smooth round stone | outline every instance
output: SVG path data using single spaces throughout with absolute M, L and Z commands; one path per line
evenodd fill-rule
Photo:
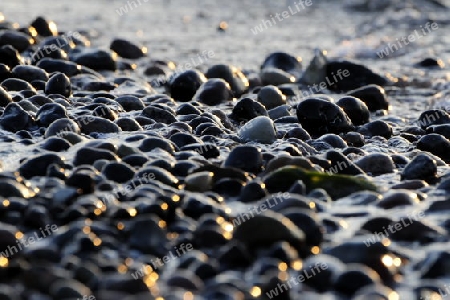
M 417 148 L 423 151 L 427 151 L 441 158 L 446 162 L 450 162 L 450 142 L 443 136 L 438 134 L 432 133 L 433 134 L 428 134 L 424 136 L 419 140 L 417 144 Z
M 435 109 L 433 110 L 428 110 L 422 113 L 419 117 L 417 121 L 417 122 L 422 129 L 426 129 L 431 126 L 436 125 L 449 124 L 450 122 L 450 116 L 446 111 L 439 109 Z
M 13 100 L 9 93 L 2 87 L 0 85 L 0 106 L 3 107 L 7 106 L 9 103 L 13 102 Z
M 263 164 L 262 157 L 260 149 L 253 146 L 248 146 L 244 145 L 242 146 L 238 146 L 233 149 L 228 156 L 224 163 L 224 167 L 231 167 L 240 169 L 247 172 L 257 173 L 261 171 Z
M 259 116 L 268 116 L 268 113 L 265 107 L 260 103 L 250 98 L 244 98 L 239 100 L 233 108 L 230 117 L 231 118 L 237 121 L 246 121 L 250 120 Z
M 169 88 L 171 97 L 177 101 L 186 102 L 191 101 L 196 92 L 200 87 L 204 83 L 208 80 L 206 78 L 201 72 L 194 70 L 188 70 L 171 77 L 169 84 Z
M 296 74 L 300 72 L 302 67 L 301 62 L 301 58 L 297 58 L 287 53 L 283 52 L 274 52 L 267 56 L 262 64 L 260 68 L 263 69 L 272 68 L 279 69 L 292 74 Z
M 212 78 L 214 79 L 209 79 L 199 87 L 192 99 L 193 101 L 197 101 L 211 106 L 220 104 L 220 103 L 228 101 L 233 98 L 231 89 L 229 84 L 224 80 L 220 78 Z
M 71 146 L 67 141 L 61 138 L 57 137 L 50 137 L 45 140 L 41 147 L 46 150 L 56 152 L 60 152 L 68 150 Z
M 359 128 L 358 129 L 357 131 L 363 135 L 366 136 L 370 137 L 379 136 L 383 137 L 387 139 L 391 138 L 393 134 L 393 130 L 391 126 L 387 123 L 381 120 L 377 120 L 369 123 L 365 124 Z
M 177 120 L 173 113 L 168 109 L 164 109 L 156 106 L 150 105 L 152 106 L 147 106 L 142 112 L 143 115 L 154 120 L 155 121 L 159 123 L 170 124 L 176 122 L 177 122 Z
M 131 118 L 127 118 L 123 117 L 124 118 L 119 118 L 116 122 L 116 124 L 120 127 L 122 131 L 142 131 L 143 129 L 138 122 Z
M 103 167 L 102 172 L 108 180 L 111 180 L 118 183 L 124 183 L 130 180 L 134 177 L 135 173 L 129 166 L 123 163 L 117 162 L 113 162 L 108 164 Z
M 258 101 L 262 104 L 263 104 L 266 109 L 272 109 L 281 105 L 287 104 L 286 103 L 286 98 L 278 88 L 274 86 L 270 85 L 268 86 L 262 87 L 258 93 L 257 98 Z
M 83 51 L 75 55 L 71 60 L 76 63 L 97 71 L 101 70 L 105 70 L 116 71 L 116 60 L 113 54 L 109 51 L 99 49 L 89 48 L 85 48 Z
M 266 68 L 262 70 L 261 69 L 260 77 L 263 84 L 264 85 L 273 85 L 275 86 L 288 83 L 292 83 L 295 81 L 295 77 L 288 73 L 282 70 L 274 68 Z
M 327 172 L 333 174 L 340 174 L 355 175 L 364 174 L 364 172 L 345 156 L 341 153 L 334 150 L 331 150 L 326 153 L 326 159 L 330 161 L 331 165 L 330 168 L 328 168 Z
M 77 123 L 78 123 L 82 133 L 86 134 L 90 134 L 95 132 L 100 133 L 116 133 L 120 132 L 119 126 L 109 120 L 104 119 L 100 117 L 92 116 L 81 116 L 76 119 Z
M 179 115 L 189 115 L 191 114 L 196 115 L 200 115 L 201 113 L 201 111 L 190 103 L 184 103 L 180 105 L 179 105 L 176 111 L 176 114 Z
M 31 91 L 36 92 L 32 85 L 25 81 L 21 79 L 15 78 L 8 78 L 1 83 L 1 86 L 5 89 L 9 91 Z
M 68 118 L 66 108 L 61 105 L 56 103 L 52 103 L 50 104 L 46 104 L 41 107 L 38 111 L 36 115 L 36 120 L 39 124 L 43 126 L 47 126 L 59 119 Z
M 116 98 L 115 101 L 119 103 L 123 108 L 126 112 L 132 111 L 139 110 L 137 111 L 143 110 L 145 106 L 141 99 L 138 98 L 134 96 L 128 95 L 124 95 L 126 96 L 121 96 Z
M 334 134 L 324 134 L 326 135 L 322 135 L 318 140 L 323 141 L 329 144 L 333 147 L 335 148 L 339 148 L 343 149 L 347 147 L 347 145 L 345 141 L 339 136 Z
M 437 179 L 437 164 L 435 160 L 428 155 L 423 153 L 418 155 L 410 162 L 406 166 L 401 174 L 401 180 L 408 180 L 421 179 L 433 184 Z
M 29 47 L 30 47 L 33 42 L 32 38 L 26 34 L 18 31 L 10 30 L 6 30 L 1 32 L 0 33 L 0 46 L 10 45 L 12 46 L 20 52 L 26 51 L 25 50 Z
M 289 242 L 299 253 L 304 254 L 305 248 L 304 250 L 305 234 L 297 226 L 280 214 L 270 211 L 266 211 L 249 219 L 245 222 L 243 222 L 234 229 L 233 240 L 244 244 L 250 249 L 254 250 L 259 247 L 263 247 L 265 248 L 275 243 L 283 241 Z
M 60 119 L 55 121 L 49 125 L 45 132 L 45 137 L 47 138 L 51 136 L 60 135 L 61 133 L 68 132 L 72 132 L 78 134 L 82 133 L 77 123 L 72 120 L 68 119 Z
M 308 98 L 297 105 L 297 118 L 304 129 L 308 131 L 309 134 L 314 135 L 320 135 L 328 133 L 333 133 L 337 134 L 350 131 L 354 129 L 354 127 L 350 119 L 340 107 L 333 103 L 319 98 Z
M 386 96 L 385 91 L 382 87 L 374 84 L 370 84 L 351 91 L 347 92 L 347 95 L 352 96 L 361 100 L 367 105 L 368 109 L 372 112 L 379 110 L 389 110 L 389 103 Z
M 358 64 L 350 61 L 342 60 L 336 60 L 330 61 L 326 64 L 326 78 L 336 78 L 333 83 L 329 85 L 329 89 L 340 91 L 347 91 L 364 87 L 370 84 L 378 85 L 382 86 L 386 85 L 391 82 L 384 77 L 374 72 L 362 64 Z
M 201 143 L 201 140 L 192 135 L 185 133 L 174 133 L 170 138 L 170 139 L 176 146 L 180 148 L 189 144 L 200 143 Z
M 74 158 L 73 163 L 75 166 L 84 165 L 92 165 L 98 160 L 102 159 L 110 161 L 118 161 L 119 159 L 115 154 L 110 151 L 107 150 L 88 147 L 84 147 L 77 151 Z
M 290 112 L 291 106 L 287 105 L 282 105 L 269 110 L 268 113 L 269 117 L 273 120 L 276 120 L 285 117 L 291 116 Z
M 33 124 L 33 119 L 19 104 L 15 103 L 11 103 L 6 106 L 3 114 L 0 118 L 0 126 L 4 129 L 8 131 L 15 132 L 25 129 L 29 127 Z
M 45 176 L 47 168 L 51 165 L 55 164 L 62 167 L 64 164 L 64 162 L 60 156 L 56 154 L 41 154 L 30 158 L 23 162 L 19 168 L 19 171 L 22 176 L 27 179 L 30 179 L 35 176 Z
M 131 59 L 138 59 L 146 56 L 147 51 L 145 47 L 139 46 L 125 39 L 115 38 L 110 45 L 110 49 L 116 53 L 120 56 L 124 58 Z
M 349 117 L 354 125 L 361 125 L 369 122 L 370 114 L 369 110 L 367 106 L 364 102 L 357 98 L 351 96 L 347 96 L 339 99 L 336 103 L 340 107 L 344 110 L 344 111 Z
M 385 154 L 379 153 L 374 153 L 366 156 L 362 158 L 355 162 L 357 166 L 367 173 L 369 173 L 373 176 L 375 176 L 394 172 L 395 168 L 395 165 L 391 157 Z
M 50 36 L 56 36 L 57 34 L 57 29 L 56 25 L 52 21 L 48 21 L 48 20 L 41 16 L 38 16 L 30 25 L 36 29 L 37 33 L 41 36 L 45 37 Z
M 300 127 L 296 127 L 291 129 L 285 134 L 284 139 L 295 138 L 304 141 L 310 140 L 311 138 L 311 137 L 307 131 Z
M 443 124 L 441 125 L 433 125 L 428 127 L 426 132 L 429 133 L 434 133 L 439 134 L 443 136 L 448 139 L 450 139 L 450 124 Z
M 4 81 L 6 79 L 11 77 L 11 69 L 6 65 L 2 63 L 0 63 L 0 82 Z
M 360 289 L 367 286 L 373 285 L 380 282 L 380 279 L 377 273 L 371 269 L 362 265 L 355 265 L 357 264 L 348 266 L 346 271 L 341 274 L 335 279 L 334 286 L 336 290 L 341 293 L 350 297 L 352 296 Z
M 52 48 L 52 46 L 40 46 L 36 51 L 32 53 L 30 59 L 32 64 L 36 64 L 43 59 L 48 58 L 56 59 L 65 61 L 68 59 L 65 51 L 58 47 L 56 48 Z
M 0 63 L 7 65 L 8 67 L 12 69 L 16 66 L 21 64 L 21 57 L 19 53 L 15 48 L 10 45 L 0 46 Z
M 221 78 L 225 80 L 229 84 L 234 96 L 237 97 L 241 96 L 247 90 L 249 85 L 248 80 L 244 74 L 237 68 L 231 65 L 227 65 L 219 64 L 220 65 L 215 65 L 209 68 L 205 74 L 206 78 Z
M 403 206 L 407 206 L 417 204 L 421 201 L 420 200 L 417 195 L 418 194 L 405 190 L 400 190 L 399 189 L 389 192 L 383 196 L 383 199 L 378 202 L 377 206 L 382 208 L 385 209 L 390 209 Z
M 45 58 L 43 58 L 35 65 L 49 73 L 58 72 L 60 72 L 70 77 L 80 73 L 80 71 L 79 67 L 76 63 L 59 59 Z
M 188 175 L 187 176 L 184 181 L 186 186 L 186 190 L 198 192 L 205 192 L 211 190 L 213 186 L 213 183 L 214 173 L 206 171 L 202 171 L 204 172 L 199 172 Z
M 12 75 L 17 78 L 24 80 L 30 83 L 35 80 L 41 80 L 46 82 L 49 78 L 48 73 L 43 70 L 42 69 L 35 66 L 29 65 L 21 65 L 14 67 L 12 71 Z
M 46 84 L 45 89 L 45 93 L 48 94 L 59 94 L 65 97 L 70 97 L 72 93 L 71 83 L 70 80 L 65 74 L 61 73 L 55 73 L 48 81 Z
M 45 47 L 46 48 L 53 51 L 61 50 L 65 52 L 70 52 L 74 47 L 75 49 L 75 44 L 73 43 L 74 35 L 78 34 L 76 33 L 69 32 L 62 36 L 55 36 L 47 37 L 42 40 L 39 45 L 41 49 Z
M 273 143 L 276 139 L 276 132 L 273 121 L 269 118 L 265 116 L 259 116 L 253 119 L 252 119 L 243 126 L 238 130 L 238 134 L 241 139 L 245 141 L 250 141 L 264 143 Z
M 139 150 L 145 152 L 149 152 L 157 148 L 159 148 L 166 151 L 172 155 L 174 154 L 175 150 L 175 148 L 170 141 L 160 138 L 155 138 L 157 137 L 153 138 L 148 138 L 144 139 L 139 147 Z

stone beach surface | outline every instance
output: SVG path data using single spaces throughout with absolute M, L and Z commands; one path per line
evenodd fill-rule
M 0 3 L 0 299 L 105 299 L 218 299 L 387 299 L 443 299 L 450 294 L 450 44 L 450 3 L 443 0 L 259 1 L 156 0 L 152 1 L 23 1 Z

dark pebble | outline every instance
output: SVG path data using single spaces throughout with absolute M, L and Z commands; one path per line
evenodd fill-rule
M 393 130 L 391 126 L 387 123 L 381 120 L 377 120 L 366 124 L 360 127 L 357 131 L 361 134 L 368 137 L 380 136 L 383 137 L 387 139 L 391 138 L 393 134 Z
M 19 168 L 20 173 L 24 178 L 29 179 L 35 176 L 45 176 L 47 168 L 52 164 L 56 164 L 60 166 L 64 166 L 64 162 L 60 156 L 56 154 L 52 154 L 41 154 L 30 158 L 23 162 Z
M 77 54 L 71 60 L 76 63 L 97 71 L 100 70 L 105 70 L 116 71 L 116 61 L 111 52 L 99 49 L 88 48 Z
M 348 61 L 330 61 L 326 66 L 326 78 L 332 80 L 332 83 L 328 89 L 342 91 L 347 91 L 360 88 L 367 85 L 372 84 L 383 86 L 389 83 L 387 79 L 375 73 L 363 65 L 358 64 Z M 332 79 L 336 78 L 334 81 Z M 361 98 L 356 96 L 354 97 Z
M 206 79 L 204 75 L 198 71 L 192 70 L 188 70 L 178 74 L 171 79 L 169 83 L 169 88 L 171 97 L 177 101 L 186 102 L 192 100 L 193 97 L 202 84 L 206 82 Z
M 437 165 L 436 161 L 426 154 L 419 154 L 410 162 L 406 166 L 401 174 L 401 180 L 408 180 L 421 179 L 426 181 L 429 183 L 435 183 L 437 180 Z
M 130 180 L 134 177 L 135 173 L 130 167 L 123 163 L 117 162 L 112 162 L 107 164 L 103 167 L 102 172 L 108 180 L 111 180 L 118 183 L 124 183 Z
M 67 112 L 65 108 L 61 105 L 56 103 L 51 103 L 53 104 L 46 104 L 42 106 L 36 114 L 36 121 L 42 126 L 48 127 L 50 124 L 59 119 L 67 118 Z
M 221 78 L 226 81 L 229 85 L 235 97 L 240 97 L 243 93 L 247 91 L 248 87 L 248 81 L 245 75 L 237 68 L 233 66 L 227 65 L 215 65 L 210 67 L 204 75 L 208 78 Z
M 357 98 L 351 96 L 347 96 L 339 99 L 336 103 L 339 107 L 341 107 L 351 120 L 354 125 L 362 125 L 369 122 L 370 114 L 369 110 L 367 106 L 364 102 Z
M 341 108 L 335 104 L 319 98 L 308 98 L 297 105 L 297 118 L 304 129 L 308 131 L 309 134 L 314 135 L 320 135 L 328 133 L 334 133 L 338 134 L 342 132 L 348 132 L 354 128 L 349 118 Z
M 244 146 L 238 146 L 233 149 L 228 156 L 224 163 L 224 167 L 232 167 L 240 169 L 247 172 L 258 173 L 261 171 L 263 163 L 260 149 L 253 146 L 248 146 L 242 145 Z
M 6 107 L 0 119 L 0 126 L 4 129 L 8 131 L 15 132 L 26 129 L 33 125 L 34 121 L 31 115 L 26 112 L 19 104 L 15 103 L 9 103 Z
M 423 151 L 427 151 L 441 158 L 446 162 L 450 162 L 450 142 L 443 136 L 438 134 L 432 133 L 433 134 L 428 134 L 424 136 L 419 140 L 417 144 L 417 148 Z
M 113 153 L 110 151 L 106 150 L 87 147 L 84 147 L 77 151 L 74 158 L 73 164 L 76 166 L 83 165 L 83 164 L 88 165 L 93 165 L 95 161 L 102 159 L 110 161 L 117 161 L 119 160 L 117 156 Z
M 230 88 L 229 84 L 224 80 L 220 78 L 214 78 L 210 79 L 201 85 L 194 96 L 193 95 L 193 100 L 211 106 L 217 105 L 223 102 L 230 101 L 233 97 Z
M 230 117 L 235 120 L 239 122 L 246 121 L 250 120 L 259 116 L 268 116 L 266 108 L 260 103 L 250 98 L 244 98 L 239 100 L 233 108 Z
M 69 97 L 72 95 L 72 91 L 70 79 L 64 74 L 62 73 L 55 73 L 48 81 L 46 84 L 45 89 L 45 93 L 48 94 L 59 94 L 64 96 L 65 97 Z
M 367 105 L 369 111 L 373 112 L 379 110 L 389 110 L 389 103 L 387 97 L 383 88 L 377 85 L 372 84 L 370 85 L 364 86 L 360 88 L 347 92 L 347 95 L 352 96 L 361 100 Z
M 139 46 L 129 41 L 124 39 L 117 38 L 115 39 L 114 39 L 110 45 L 110 49 L 115 52 L 120 56 L 124 58 L 131 59 L 138 59 L 146 56 L 146 51 L 144 52 L 145 47 Z

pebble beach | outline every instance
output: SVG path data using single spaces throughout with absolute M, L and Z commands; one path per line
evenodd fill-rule
M 7 0 L 0 4 L 0 299 L 47 300 L 130 300 L 134 299 L 181 300 L 319 299 L 330 300 L 428 300 L 447 299 L 450 294 L 450 1 L 440 0 L 351 0 L 345 1 L 299 0 L 268 1 L 144 0 L 49 1 Z

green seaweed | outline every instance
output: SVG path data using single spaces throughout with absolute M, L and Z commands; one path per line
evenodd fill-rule
M 366 190 L 377 191 L 377 186 L 365 179 L 352 176 L 337 174 L 329 174 L 315 171 L 311 171 L 295 166 L 286 166 L 270 173 L 264 178 L 264 182 L 268 191 L 272 193 L 288 191 L 291 186 L 298 180 L 302 180 L 306 186 L 308 192 L 317 188 L 321 188 L 326 190 L 333 200 L 347 196 L 355 192 Z

